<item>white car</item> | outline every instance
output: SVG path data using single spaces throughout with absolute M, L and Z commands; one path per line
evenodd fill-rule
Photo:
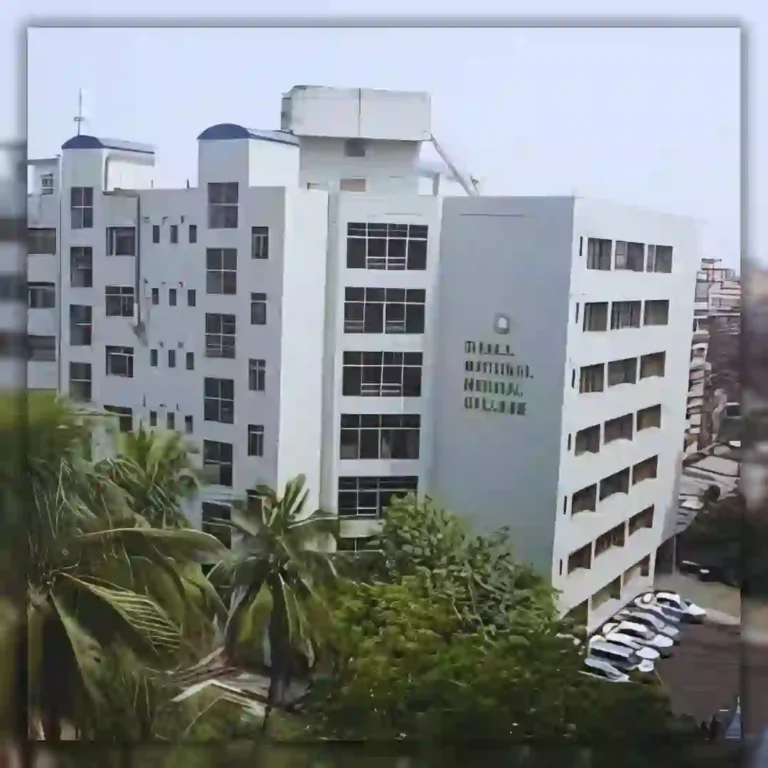
M 619 631 L 606 632 L 604 635 L 597 635 L 593 638 L 617 645 L 623 646 L 633 651 L 638 658 L 654 661 L 660 657 L 660 653 L 657 649 L 649 647 L 642 642 Z
M 630 676 L 627 674 L 618 670 L 611 664 L 603 660 L 587 657 L 584 662 L 586 669 L 582 674 L 592 677 L 598 678 L 605 681 L 621 683 L 626 683 L 630 682 Z
M 649 613 L 655 616 L 661 621 L 670 625 L 675 626 L 681 622 L 683 617 L 682 613 L 673 609 L 664 608 L 652 602 L 644 602 L 641 600 L 639 604 L 635 601 L 635 608 Z
M 617 632 L 636 641 L 655 648 L 664 656 L 669 655 L 674 645 L 673 639 L 666 635 L 661 634 L 650 628 L 646 625 L 628 621 L 606 623 L 602 628 L 603 633 L 607 635 Z
M 638 608 L 621 610 L 616 616 L 617 618 L 648 626 L 658 633 L 665 635 L 678 642 L 680 633 L 679 629 L 671 626 L 649 612 Z
M 703 621 L 707 614 L 705 609 L 673 592 L 659 591 L 653 594 L 654 602 L 662 608 L 675 610 L 681 612 L 685 618 L 691 621 Z
M 620 671 L 628 673 L 635 672 L 646 674 L 653 673 L 655 668 L 653 661 L 639 657 L 632 649 L 623 646 L 610 643 L 601 638 L 592 638 L 589 643 L 588 657 L 606 661 Z

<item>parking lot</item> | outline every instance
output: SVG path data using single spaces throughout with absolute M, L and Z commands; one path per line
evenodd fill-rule
M 670 657 L 660 660 L 657 664 L 658 673 L 670 697 L 673 710 L 677 713 L 692 716 L 699 722 L 710 719 L 719 709 L 729 707 L 739 692 L 741 668 L 741 636 L 739 627 L 707 623 L 697 625 L 681 625 L 681 640 Z

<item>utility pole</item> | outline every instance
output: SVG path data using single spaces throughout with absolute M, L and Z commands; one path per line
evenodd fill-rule
M 86 119 L 83 110 L 83 90 L 79 88 L 78 93 L 78 110 L 77 115 L 74 119 L 77 125 L 77 136 L 81 135 L 81 128 L 82 124 Z

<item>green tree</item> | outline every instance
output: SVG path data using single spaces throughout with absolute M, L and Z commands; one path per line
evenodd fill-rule
M 305 477 L 300 475 L 286 483 L 282 497 L 266 486 L 256 486 L 254 496 L 234 507 L 231 521 L 218 521 L 231 527 L 240 540 L 236 543 L 232 559 L 216 566 L 210 576 L 215 581 L 224 575 L 231 586 L 229 613 L 224 632 L 225 654 L 230 663 L 268 675 L 270 679 L 264 729 L 273 708 L 286 702 L 291 681 L 305 679 L 316 663 L 319 640 L 327 615 L 318 587 L 330 583 L 336 576 L 336 570 L 326 552 L 335 531 L 336 518 L 319 511 L 308 512 L 305 508 L 308 496 Z
M 134 511 L 146 518 L 151 525 L 158 528 L 176 527 L 181 528 L 190 527 L 182 509 L 182 502 L 195 496 L 199 488 L 200 473 L 194 466 L 191 458 L 196 448 L 177 431 L 148 430 L 141 424 L 136 431 L 116 434 L 115 455 L 103 461 L 103 470 L 121 488 L 127 493 L 129 501 Z
M 510 616 L 529 616 L 548 621 L 557 616 L 556 594 L 547 581 L 529 565 L 516 560 L 509 531 L 504 529 L 485 535 L 474 533 L 462 519 L 439 507 L 431 499 L 417 500 L 413 495 L 397 499 L 388 507 L 377 542 L 382 554 L 380 558 L 362 559 L 365 579 L 368 574 L 380 581 L 397 584 L 402 578 L 425 570 L 433 574 L 452 594 L 458 611 L 474 626 L 481 626 L 492 631 L 508 630 L 512 627 Z
M 98 689 L 105 658 L 115 651 L 135 665 L 172 665 L 192 651 L 184 633 L 186 626 L 177 617 L 190 615 L 189 602 L 198 604 L 199 620 L 215 606 L 216 594 L 203 578 L 193 576 L 191 567 L 199 557 L 220 555 L 223 549 L 215 538 L 193 530 L 154 530 L 135 509 L 126 491 L 114 482 L 103 462 L 92 463 L 90 453 L 94 417 L 50 396 L 29 397 L 25 434 L 19 444 L 5 439 L 0 457 L 1 490 L 4 508 L 3 529 L 16 546 L 3 550 L 0 571 L 17 598 L 23 581 L 28 613 L 19 630 L 26 636 L 19 668 L 28 670 L 30 714 L 46 739 L 58 740 L 65 722 L 86 736 L 93 729 L 104 693 Z M 8 439 L 17 427 L 9 414 L 9 400 L 0 403 L 0 428 Z M 20 474 L 17 453 L 24 453 L 26 471 Z
M 527 742 L 551 746 L 576 742 L 585 744 L 630 743 L 637 745 L 666 731 L 670 718 L 666 699 L 656 686 L 623 686 L 597 682 L 583 674 L 583 653 L 553 619 L 524 607 L 513 610 L 508 618 L 513 630 L 488 633 L 457 610 L 454 594 L 441 579 L 425 570 L 396 584 L 343 584 L 333 600 L 333 622 L 328 647 L 334 662 L 331 675 L 316 684 L 309 703 L 317 732 L 342 738 L 403 739 L 461 746 L 468 743 Z

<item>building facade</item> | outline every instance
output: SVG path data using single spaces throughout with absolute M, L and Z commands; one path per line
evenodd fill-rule
M 620 606 L 653 583 L 655 553 L 668 517 L 676 512 L 676 485 L 685 421 L 684 393 L 688 376 L 688 354 L 695 268 L 696 230 L 688 220 L 577 198 L 480 198 L 446 200 L 443 207 L 434 414 L 436 429 L 432 492 L 447 507 L 465 510 L 490 527 L 509 526 L 522 555 L 549 574 L 561 594 L 563 609 L 589 616 L 589 627 L 597 626 Z
M 309 504 L 339 513 L 343 549 L 365 548 L 389 499 L 400 493 L 428 494 L 472 518 L 480 529 L 511 525 L 521 556 L 549 574 L 563 595 L 563 609 L 583 608 L 596 618 L 652 580 L 654 548 L 672 497 L 673 474 L 682 442 L 690 324 L 692 316 L 695 232 L 679 219 L 575 198 L 488 198 L 463 196 L 468 186 L 451 167 L 423 168 L 421 147 L 432 135 L 427 94 L 296 87 L 283 100 L 280 131 L 255 131 L 231 124 L 212 125 L 198 136 L 198 186 L 181 189 L 154 189 L 152 147 L 80 135 L 63 144 L 61 158 L 35 162 L 30 169 L 28 281 L 29 285 L 30 387 L 51 388 L 114 413 L 123 430 L 142 424 L 180 430 L 197 445 L 208 485 L 187 512 L 198 525 L 227 515 L 228 503 L 262 482 L 277 487 L 300 472 L 308 477 Z

